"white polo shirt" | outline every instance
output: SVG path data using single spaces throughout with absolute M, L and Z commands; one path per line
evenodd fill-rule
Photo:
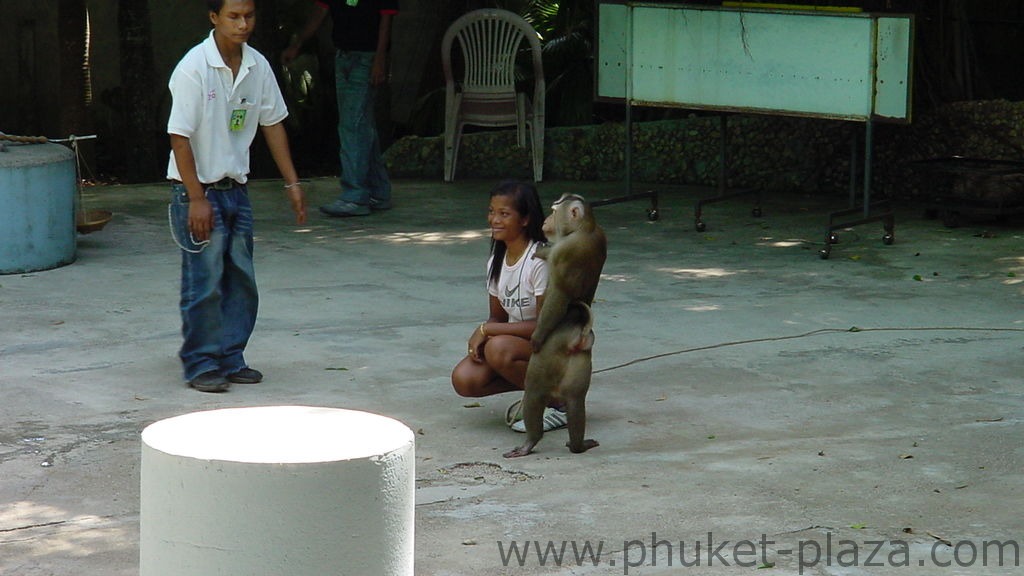
M 210 36 L 187 53 L 173 71 L 168 85 L 172 96 L 172 105 L 168 122 L 168 133 L 189 137 L 200 182 L 210 184 L 229 176 L 240 183 L 246 183 L 249 170 L 249 150 L 258 127 L 277 124 L 287 117 L 288 111 L 271 66 L 264 56 L 246 44 L 242 45 L 242 62 L 236 79 L 219 53 L 211 31 Z M 167 179 L 181 180 L 172 151 L 167 172 Z

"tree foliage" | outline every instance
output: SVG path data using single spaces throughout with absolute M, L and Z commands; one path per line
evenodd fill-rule
M 593 121 L 593 88 L 594 2 L 590 0 L 555 1 L 551 0 L 529 0 L 523 10 L 523 15 L 537 31 L 541 38 L 548 95 L 546 105 L 553 125 L 575 125 L 588 124 Z

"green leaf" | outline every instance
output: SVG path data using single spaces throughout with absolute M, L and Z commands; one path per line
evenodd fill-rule
M 917 274 L 916 273 L 913 277 L 913 280 L 918 281 L 922 281 L 922 279 L 921 275 Z

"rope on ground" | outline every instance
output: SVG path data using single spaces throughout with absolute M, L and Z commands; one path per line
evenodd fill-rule
M 70 143 L 73 145 L 80 140 L 96 139 L 98 135 L 71 135 L 66 138 L 53 139 L 43 136 L 24 136 L 8 134 L 0 131 L 0 141 L 9 141 L 17 143 L 39 144 L 40 143 Z
M 616 370 L 637 364 L 676 355 L 743 345 L 767 342 L 774 342 L 798 339 L 828 333 L 892 332 L 901 331 L 917 332 L 922 331 L 968 331 L 991 332 L 1024 332 L 1024 328 L 972 327 L 888 327 L 862 328 L 855 326 L 847 329 L 833 328 L 825 328 L 794 335 L 767 337 L 725 342 L 673 351 L 635 359 L 621 364 L 600 369 L 593 372 L 595 374 Z
M 48 138 L 44 136 L 22 136 L 5 134 L 0 131 L 0 141 L 9 141 L 17 143 L 26 143 L 30 144 L 45 143 L 49 142 Z

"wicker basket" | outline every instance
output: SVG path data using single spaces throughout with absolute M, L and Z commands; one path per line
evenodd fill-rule
M 87 234 L 98 231 L 103 229 L 108 222 L 112 219 L 112 212 L 103 210 L 87 210 L 76 215 L 76 228 L 78 233 L 83 234 Z

